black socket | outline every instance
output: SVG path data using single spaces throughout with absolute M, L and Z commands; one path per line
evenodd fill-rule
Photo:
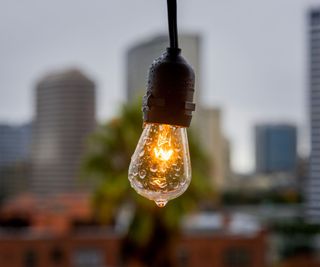
M 143 99 L 143 121 L 149 123 L 156 123 L 174 125 L 184 127 L 189 127 L 192 117 L 192 113 L 195 109 L 195 105 L 193 102 L 195 79 L 195 75 L 192 68 L 181 55 L 181 50 L 174 48 L 167 48 L 166 52 L 153 62 L 149 70 L 147 87 L 147 91 Z

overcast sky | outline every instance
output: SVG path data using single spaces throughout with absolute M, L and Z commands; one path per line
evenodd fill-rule
M 300 151 L 305 154 L 308 150 L 307 111 L 307 69 L 307 28 L 306 13 L 309 8 L 320 4 L 319 0 L 178 0 L 179 11 L 178 18 L 180 32 L 200 33 L 203 37 L 202 54 L 202 99 L 207 106 L 220 106 L 223 112 L 223 127 L 232 144 L 232 163 L 235 170 L 242 172 L 251 171 L 254 166 L 253 127 L 256 122 L 291 122 L 298 125 L 300 136 Z M 167 33 L 166 0 L 119 0 L 115 1 L 101 0 L 30 0 L 26 1 L 10 0 L 0 0 L 0 122 L 17 124 L 31 120 L 34 114 L 33 101 L 33 91 L 36 81 L 49 71 L 62 69 L 76 66 L 82 69 L 98 83 L 98 119 L 103 121 L 116 114 L 120 103 L 124 102 L 125 78 L 125 51 L 132 44 L 160 33 Z

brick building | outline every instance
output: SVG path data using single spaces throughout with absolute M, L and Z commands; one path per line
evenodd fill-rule
M 74 194 L 72 195 L 62 195 L 40 200 L 30 195 L 22 196 L 6 203 L 0 213 L 0 266 L 7 267 L 108 267 L 121 266 L 120 248 L 123 232 L 115 231 L 113 227 L 91 223 L 90 218 L 92 218 L 89 195 Z M 255 231 L 238 233 L 228 228 L 228 220 L 221 219 L 224 221 L 222 228 L 211 229 L 207 228 L 185 227 L 182 236 L 173 250 L 177 262 L 176 266 L 205 267 L 209 266 L 220 267 L 262 267 L 266 266 L 265 254 L 266 250 L 266 232 L 259 229 Z

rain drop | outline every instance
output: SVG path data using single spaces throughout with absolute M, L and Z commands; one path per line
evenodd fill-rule
M 139 173 L 139 177 L 142 179 L 144 179 L 145 178 L 147 173 L 146 172 L 145 170 L 141 170 Z
M 161 169 L 160 169 L 162 173 L 165 173 L 166 171 L 166 167 L 161 167 Z
M 157 172 L 157 166 L 156 165 L 152 165 L 150 168 L 150 171 L 153 172 Z
M 167 201 L 165 200 L 156 200 L 155 202 L 157 206 L 161 208 L 165 206 L 167 203 Z

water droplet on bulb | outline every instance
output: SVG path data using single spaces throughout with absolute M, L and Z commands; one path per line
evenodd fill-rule
M 168 201 L 164 200 L 156 200 L 155 202 L 157 206 L 161 208 L 165 206 L 166 205 Z
M 180 171 L 181 170 L 180 166 L 176 166 L 175 169 L 176 171 Z
M 144 154 L 144 150 L 142 150 L 139 155 L 141 158 Z
M 131 182 L 131 187 L 135 188 L 139 188 L 142 189 L 143 188 L 143 184 L 137 179 L 133 179 Z
M 153 178 L 153 179 L 151 182 L 150 180 L 150 184 L 156 187 L 163 189 L 167 186 L 167 181 L 165 177 L 156 177 L 158 178 Z
M 137 176 L 138 174 L 138 169 L 136 165 L 134 165 L 132 173 L 133 176 Z
M 157 172 L 157 166 L 156 165 L 152 165 L 150 168 L 150 171 L 153 172 Z
M 147 173 L 146 172 L 145 170 L 141 170 L 139 173 L 140 178 L 143 179 L 145 178 Z

